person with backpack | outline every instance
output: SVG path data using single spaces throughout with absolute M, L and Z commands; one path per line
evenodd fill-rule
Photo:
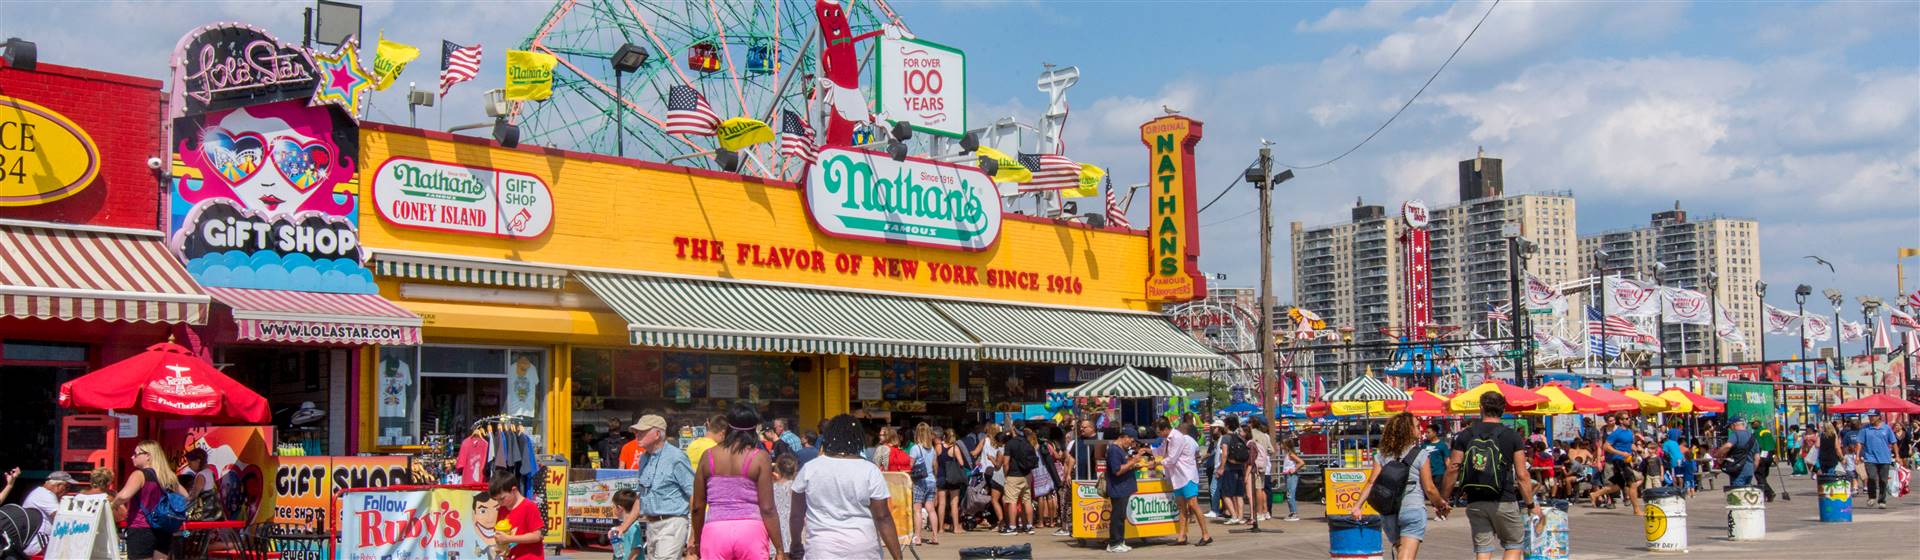
M 933 535 L 936 542 L 942 525 L 947 525 L 948 532 L 958 534 L 962 529 L 961 518 L 969 478 L 966 458 L 960 447 L 953 443 L 954 431 L 936 429 L 934 434 L 937 463 L 938 496 L 936 500 L 936 521 L 933 528 Z
M 1221 453 L 1224 457 L 1216 475 L 1219 481 L 1219 490 L 1227 518 L 1222 525 L 1234 525 L 1246 523 L 1242 516 L 1244 511 L 1245 483 L 1246 470 L 1251 458 L 1251 451 L 1246 440 L 1238 434 L 1240 426 L 1237 417 L 1229 415 L 1224 418 L 1224 429 L 1219 437 Z
M 1390 418 L 1386 423 L 1374 467 L 1360 495 L 1382 516 L 1382 530 L 1388 544 L 1393 547 L 1394 557 L 1400 560 L 1413 560 L 1426 533 L 1426 505 L 1431 502 L 1439 512 L 1445 513 L 1450 507 L 1440 493 L 1428 466 L 1431 447 L 1420 445 L 1411 413 L 1401 412 Z M 1355 508 L 1352 516 L 1357 522 L 1361 517 L 1363 508 Z
M 1522 436 L 1501 423 L 1508 402 L 1499 392 L 1487 392 L 1480 397 L 1481 421 L 1468 427 L 1455 436 L 1441 495 L 1451 495 L 1457 482 L 1467 500 L 1466 510 L 1477 560 L 1491 560 L 1498 551 L 1506 560 L 1522 560 L 1524 553 L 1523 509 L 1539 516 L 1540 508 L 1534 501 L 1534 486 L 1527 469 L 1528 462 Z
M 1723 460 L 1723 470 L 1730 478 L 1728 487 L 1741 487 L 1752 486 L 1755 469 L 1754 457 L 1757 446 L 1757 439 L 1749 429 L 1745 419 L 1737 416 L 1731 419 L 1726 440 L 1712 455 Z
M 129 515 L 124 544 L 129 560 L 167 559 L 174 535 L 185 520 L 187 492 L 168 463 L 164 450 L 158 442 L 146 440 L 137 445 L 130 461 L 135 470 L 131 472 L 121 490 L 114 498 L 115 505 L 128 504 Z

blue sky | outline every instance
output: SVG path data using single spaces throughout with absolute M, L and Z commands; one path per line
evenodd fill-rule
M 1334 165 L 1302 172 L 1277 192 L 1278 292 L 1290 293 L 1284 227 L 1293 220 L 1315 225 L 1341 220 L 1355 197 L 1390 206 L 1415 196 L 1436 205 L 1455 202 L 1454 161 L 1472 156 L 1477 145 L 1506 160 L 1509 192 L 1572 190 L 1579 200 L 1581 233 L 1644 225 L 1649 214 L 1679 202 L 1696 215 L 1727 215 L 1761 220 L 1764 278 L 1773 286 L 1837 287 L 1848 294 L 1893 295 L 1895 249 L 1920 245 L 1920 5 L 1912 2 L 1744 3 L 1509 2 L 1500 4 L 1456 61 L 1394 125 L 1368 146 Z M 946 1 L 892 3 L 915 34 L 968 52 L 969 117 L 978 125 L 1009 114 L 1031 123 L 1046 99 L 1032 87 L 1042 62 L 1080 66 L 1083 79 L 1070 93 L 1069 156 L 1111 168 L 1117 184 L 1141 181 L 1144 164 L 1136 126 L 1169 105 L 1209 124 L 1199 156 L 1201 195 L 1211 199 L 1253 156 L 1260 138 L 1271 139 L 1277 160 L 1301 164 L 1329 159 L 1366 135 L 1412 93 L 1489 6 L 1487 2 L 1101 2 Z M 197 25 L 218 20 L 248 21 L 297 40 L 302 3 L 207 1 L 160 4 L 144 2 L 0 2 L 0 35 L 36 39 L 45 61 L 161 77 L 174 40 Z M 490 56 L 524 38 L 550 2 L 369 3 L 365 25 L 430 46 L 439 37 L 484 43 Z M 1203 269 L 1228 274 L 1225 285 L 1250 285 L 1256 280 L 1254 194 L 1243 185 L 1203 217 Z M 1800 258 L 1811 253 L 1836 263 L 1837 275 Z M 395 88 L 378 102 L 402 120 Z M 491 57 L 479 82 L 499 83 L 499 67 Z M 477 113 L 472 99 L 456 99 L 448 111 Z M 1775 288 L 1769 302 L 1790 307 L 1789 289 Z M 1144 204 L 1134 204 L 1134 222 L 1144 221 Z M 1907 287 L 1920 287 L 1919 269 Z

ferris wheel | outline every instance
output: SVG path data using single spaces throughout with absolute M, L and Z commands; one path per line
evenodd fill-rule
M 1241 386 L 1253 386 L 1260 359 L 1258 352 L 1260 325 L 1255 313 L 1241 306 L 1210 300 L 1199 300 L 1167 307 L 1164 312 L 1177 327 L 1194 334 L 1199 341 L 1225 356 L 1232 365 L 1232 382 Z
M 554 55 L 558 60 L 551 99 L 522 105 L 517 115 L 523 141 L 566 149 L 716 168 L 711 158 L 694 157 L 713 148 L 711 140 L 665 133 L 667 96 L 672 87 L 686 85 L 701 93 L 720 119 L 743 116 L 762 120 L 778 132 L 783 109 L 806 117 L 814 110 L 809 103 L 819 71 L 818 25 L 814 0 L 558 0 L 520 47 Z M 904 30 L 904 25 L 884 0 L 837 0 L 855 37 L 890 26 Z M 770 142 L 742 152 L 739 173 L 765 177 L 791 176 L 796 166 L 778 159 Z M 635 46 L 645 53 L 644 61 L 630 71 L 616 71 L 613 58 L 624 49 L 630 54 Z M 863 70 L 873 64 L 874 50 L 861 44 Z

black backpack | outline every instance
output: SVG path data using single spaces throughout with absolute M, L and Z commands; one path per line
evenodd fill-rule
M 1382 515 L 1391 516 L 1399 513 L 1408 482 L 1415 476 L 1412 463 L 1421 449 L 1420 445 L 1416 445 L 1403 456 L 1389 461 L 1380 466 L 1379 473 L 1369 494 L 1366 498 L 1367 504 Z
M 1502 432 L 1498 430 L 1478 430 L 1468 436 L 1466 444 L 1462 449 L 1464 461 L 1461 487 L 1468 497 L 1477 501 L 1498 500 L 1511 474 L 1512 466 L 1507 463 L 1510 459 L 1502 453 L 1498 440 Z
M 1229 434 L 1222 440 L 1222 444 L 1227 447 L 1227 457 L 1229 464 L 1239 465 L 1243 465 L 1249 461 L 1250 455 L 1246 442 L 1238 436 Z

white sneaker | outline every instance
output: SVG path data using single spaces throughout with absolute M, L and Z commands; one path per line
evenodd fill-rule
M 1053 532 L 1053 536 L 1060 537 L 1070 536 L 1071 534 L 1068 530 L 1064 529 L 1058 529 Z
M 1131 547 L 1124 544 L 1118 545 L 1111 545 L 1106 548 L 1106 552 L 1111 553 L 1126 553 L 1132 551 Z
M 1285 521 L 1298 521 L 1301 519 L 1295 514 L 1290 514 L 1286 517 L 1282 519 Z
M 1204 513 L 1204 517 L 1211 519 L 1217 519 L 1221 517 L 1220 515 L 1212 511 L 1208 511 Z
M 1269 514 L 1260 514 L 1256 519 L 1263 521 L 1272 519 L 1272 516 Z

